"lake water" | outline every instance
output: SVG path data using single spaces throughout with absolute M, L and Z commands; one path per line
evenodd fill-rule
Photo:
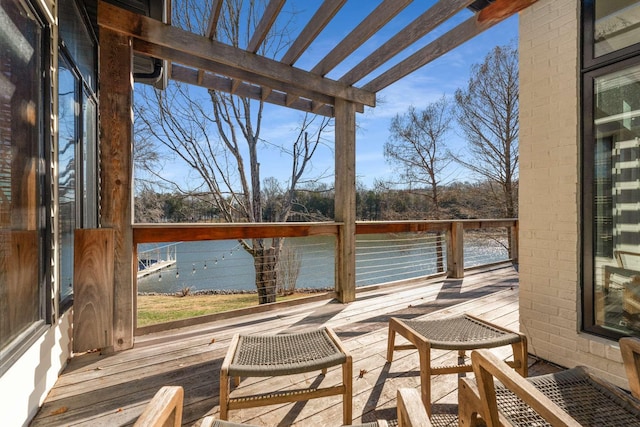
M 255 291 L 255 277 L 253 259 L 236 240 L 220 241 L 178 242 L 169 246 L 175 253 L 167 253 L 167 245 L 142 244 L 137 251 L 142 255 L 146 254 L 155 260 L 175 257 L 176 264 L 138 279 L 138 292 L 175 293 L 187 288 L 193 291 L 206 290 Z M 408 235 L 359 235 L 357 240 L 356 259 L 356 287 L 429 275 L 437 272 L 436 249 L 439 239 L 435 234 L 412 234 Z M 316 236 L 300 238 L 288 238 L 285 244 L 301 265 L 297 275 L 296 288 L 334 288 L 334 270 L 335 237 L 331 236 Z M 469 238 L 465 237 L 465 267 L 506 260 L 507 252 L 502 243 L 493 238 Z M 446 266 L 446 259 L 441 259 L 442 264 Z

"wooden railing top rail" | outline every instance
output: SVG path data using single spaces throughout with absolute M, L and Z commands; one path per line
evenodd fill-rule
M 517 224 L 518 219 L 457 219 L 455 220 L 414 220 L 392 221 L 360 221 L 356 222 L 356 234 L 372 234 L 394 232 L 447 231 L 452 223 L 462 223 L 465 230 L 470 229 L 482 229 L 491 228 L 510 227 Z
M 341 223 L 333 222 L 311 222 L 307 223 L 249 223 L 243 224 L 239 223 L 215 224 L 190 223 L 172 224 L 133 224 L 133 244 L 145 243 L 211 240 L 226 240 L 260 238 L 295 237 L 302 237 L 324 235 L 337 235 Z
M 336 222 L 289 222 L 285 223 L 242 223 L 212 224 L 192 223 L 170 224 L 133 224 L 133 244 L 146 243 L 211 240 L 225 240 L 258 238 L 301 237 L 325 235 L 338 235 L 342 223 Z M 370 234 L 433 231 L 445 231 L 449 229 L 452 223 L 461 223 L 464 229 L 483 229 L 516 226 L 518 219 L 473 219 L 471 220 L 438 220 L 374 221 L 356 221 L 356 234 Z
M 460 220 L 457 222 L 462 222 L 464 230 L 473 229 L 498 228 L 503 227 L 511 227 L 517 225 L 518 221 L 517 217 L 512 219 L 478 219 Z
M 445 231 L 449 229 L 452 221 L 437 221 L 422 220 L 418 221 L 360 221 L 356 222 L 356 234 L 369 234 L 390 233 L 411 232 L 434 231 Z

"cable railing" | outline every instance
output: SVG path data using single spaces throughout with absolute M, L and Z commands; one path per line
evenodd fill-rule
M 176 295 L 257 294 L 255 305 L 266 294 L 274 297 L 265 302 L 277 302 L 282 297 L 294 293 L 315 294 L 329 298 L 338 296 L 348 284 L 336 282 L 339 260 L 348 258 L 343 252 L 349 248 L 341 248 L 343 227 L 341 223 L 254 223 L 250 224 L 137 224 L 133 226 L 133 244 L 135 261 L 144 254 L 163 253 L 169 248 L 174 248 L 173 257 L 174 263 L 144 275 L 138 275 L 134 288 L 139 295 L 154 294 Z M 462 278 L 465 269 L 511 260 L 517 263 L 517 219 L 500 220 L 357 222 L 355 245 L 352 261 L 356 289 L 370 286 L 424 278 L 439 274 Z M 253 245 L 262 249 L 259 255 L 250 254 Z
M 379 284 L 422 277 L 444 271 L 446 264 L 446 246 L 445 236 L 441 233 L 386 233 L 388 234 L 359 235 L 356 240 L 356 287 Z

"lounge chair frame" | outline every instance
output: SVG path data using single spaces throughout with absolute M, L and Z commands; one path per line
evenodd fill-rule
M 343 395 L 343 424 L 350 425 L 352 421 L 352 357 L 332 330 L 326 327 L 315 331 L 292 334 L 266 335 L 235 335 L 222 365 L 220 376 L 220 419 L 228 420 L 228 410 L 263 406 L 304 400 L 335 395 Z M 241 376 L 250 376 L 269 377 L 311 372 L 319 370 L 325 375 L 328 367 L 341 365 L 342 373 L 342 383 L 336 386 L 312 389 L 306 388 L 231 397 L 230 379 L 235 378 L 235 387 L 239 386 Z
M 394 351 L 418 349 L 422 400 L 429 414 L 431 414 L 431 375 L 472 372 L 473 368 L 469 362 L 451 366 L 435 367 L 431 365 L 431 349 L 458 350 L 459 358 L 464 358 L 465 351 L 481 348 L 492 348 L 508 345 L 512 346 L 514 360 L 508 363 L 523 376 L 527 376 L 527 340 L 525 335 L 502 327 L 468 314 L 459 316 L 433 320 L 404 320 L 397 318 L 390 318 L 389 323 L 387 354 L 387 362 L 392 363 Z M 412 344 L 395 345 L 395 338 L 397 332 Z
M 487 426 L 547 425 L 576 427 L 581 425 L 620 426 L 640 425 L 640 401 L 634 398 L 614 385 L 594 375 L 582 366 L 551 374 L 528 378 L 522 378 L 509 368 L 506 363 L 488 350 L 483 349 L 471 352 L 475 380 L 464 378 L 459 379 L 459 425 L 464 427 L 477 425 L 479 415 Z

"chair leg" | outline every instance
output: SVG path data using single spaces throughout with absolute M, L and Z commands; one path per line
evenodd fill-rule
M 476 427 L 478 424 L 478 412 L 481 408 L 481 404 L 478 396 L 473 390 L 465 378 L 460 378 L 458 388 L 458 423 L 459 427 Z
M 352 383 L 353 379 L 352 370 L 352 359 L 351 355 L 347 355 L 347 360 L 343 363 L 342 368 L 344 392 L 343 399 L 343 425 L 352 425 Z
M 512 344 L 512 348 L 514 357 L 514 361 L 520 366 L 517 366 L 516 370 L 522 377 L 526 378 L 528 375 L 528 356 L 527 341 L 525 336 L 522 336 L 521 341 Z
M 220 420 L 228 420 L 228 406 L 230 387 L 230 379 L 226 370 L 222 368 L 220 375 L 220 392 L 219 396 L 220 412 Z
M 431 376 L 430 353 L 430 346 L 422 344 L 418 349 L 420 370 L 421 390 L 421 395 L 423 403 L 429 416 L 431 416 Z
M 395 342 L 396 329 L 393 326 L 394 322 L 391 318 L 389 322 L 388 337 L 387 356 L 387 360 L 389 363 L 393 361 L 393 357 Z

